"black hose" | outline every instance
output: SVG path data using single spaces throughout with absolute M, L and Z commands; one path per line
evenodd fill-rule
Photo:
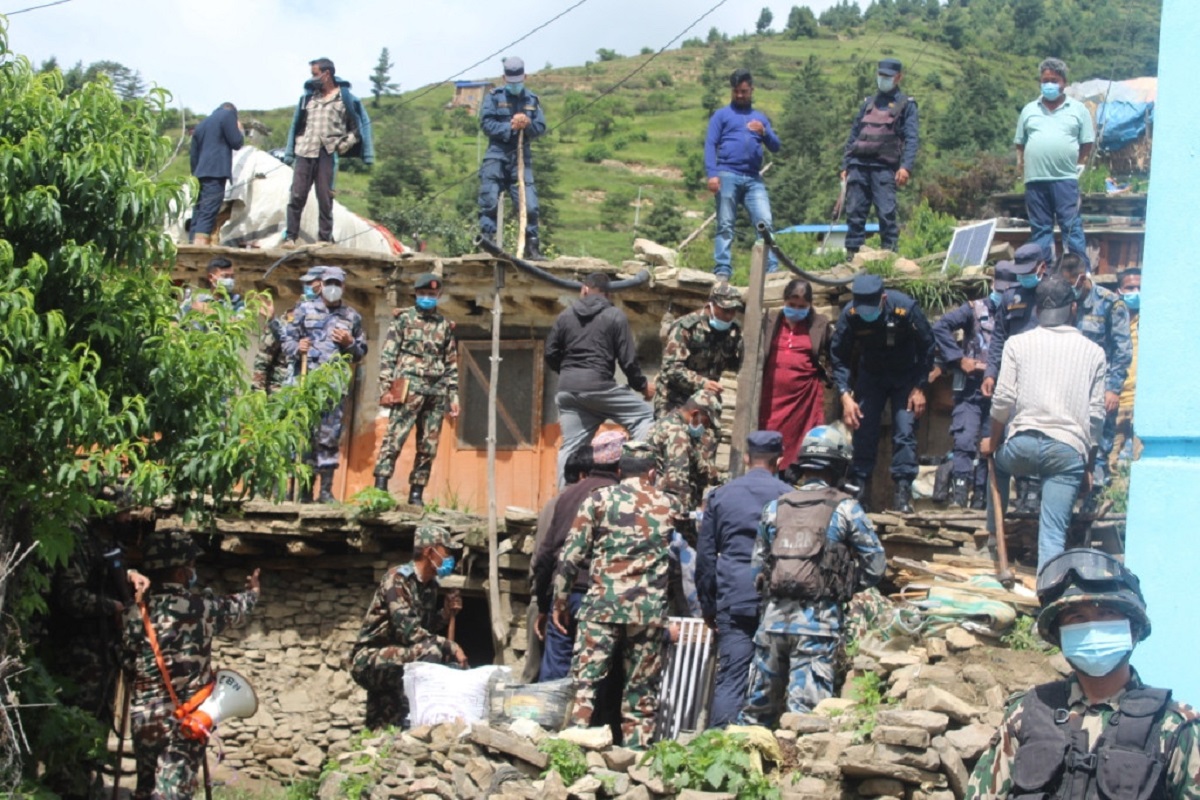
M 756 228 L 762 237 L 766 246 L 774 252 L 776 256 L 791 272 L 812 283 L 825 286 L 838 287 L 850 285 L 859 273 L 843 278 L 830 278 L 819 276 L 801 269 L 791 259 L 776 243 L 771 232 L 764 222 L 759 222 Z
M 296 249 L 282 256 L 269 266 L 260 280 L 265 281 L 279 265 L 302 255 L 307 255 L 309 251 L 306 249 Z
M 538 267 L 532 263 L 519 258 L 505 251 L 485 236 L 476 236 L 474 244 L 493 256 L 508 262 L 522 271 L 537 279 L 565 289 L 577 290 L 583 287 L 583 283 L 576 280 L 563 278 Z M 609 283 L 608 291 L 613 292 L 642 285 L 650 281 L 651 275 L 648 269 L 643 268 L 633 277 Z

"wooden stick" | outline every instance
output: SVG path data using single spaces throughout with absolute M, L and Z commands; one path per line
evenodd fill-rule
M 527 220 L 526 187 L 524 176 L 523 129 L 518 131 L 517 155 L 518 190 L 518 225 L 516 255 L 520 258 L 524 258 Z
M 995 533 L 999 563 L 997 577 L 1000 582 L 1007 587 L 1011 586 L 1015 580 L 1013 573 L 1009 570 L 1006 538 L 1004 526 L 1004 516 L 995 468 L 995 462 L 993 457 L 989 472 L 989 485 L 994 508 L 993 515 L 996 529 Z

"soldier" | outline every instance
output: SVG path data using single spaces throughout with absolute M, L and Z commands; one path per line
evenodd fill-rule
M 442 278 L 427 272 L 415 280 L 415 306 L 398 311 L 394 317 L 381 354 L 379 385 L 381 405 L 390 404 L 389 421 L 374 470 L 376 488 L 386 491 L 398 456 L 411 429 L 416 424 L 416 453 L 410 479 L 409 504 L 423 506 L 423 494 L 438 447 L 443 420 L 448 408 L 452 420 L 459 415 L 457 350 L 453 324 L 436 310 L 443 286 Z M 393 386 L 397 379 L 403 380 L 399 398 Z
M 799 488 L 765 505 L 751 561 L 751 575 L 766 603 L 755 639 L 755 654 L 746 706 L 742 716 L 748 723 L 773 727 L 783 710 L 804 714 L 834 693 L 834 657 L 843 634 L 843 606 L 855 592 L 878 584 L 886 567 L 886 557 L 869 518 L 855 499 L 837 488 L 852 457 L 844 437 L 835 427 L 817 426 L 803 439 L 798 464 L 802 476 Z
M 656 418 L 660 418 L 680 406 L 702 388 L 720 395 L 722 373 L 728 370 L 737 371 L 743 360 L 743 340 L 740 326 L 736 320 L 738 312 L 744 307 L 738 290 L 727 283 L 718 283 L 713 288 L 704 308 L 686 315 L 674 322 L 665 337 L 661 369 L 654 398 Z M 720 421 L 713 419 L 714 426 Z
M 748 679 L 754 649 L 753 638 L 758 626 L 759 599 L 750 570 L 752 552 L 764 506 L 793 488 L 776 477 L 784 443 L 783 435 L 774 431 L 756 431 L 748 435 L 745 460 L 747 470 L 743 475 L 712 491 L 708 497 L 699 535 L 696 581 L 703 618 L 718 632 L 718 663 L 709 724 L 713 727 L 722 727 L 734 721 L 744 705 Z
M 266 322 L 260 336 L 259 346 L 254 359 L 251 385 L 256 390 L 273 394 L 290 382 L 291 377 L 287 362 L 283 355 L 282 342 L 285 328 L 294 318 L 294 312 L 290 311 L 281 317 L 275 317 L 273 301 L 268 294 L 261 312 Z
M 260 596 L 259 569 L 246 578 L 246 591 L 217 598 L 210 590 L 195 592 L 195 560 L 201 552 L 189 535 L 177 529 L 154 534 L 147 545 L 143 565 L 152 587 L 150 595 L 136 606 L 125 610 L 124 622 L 124 662 L 134 676 L 131 703 L 131 730 L 138 781 L 133 800 L 182 800 L 192 797 L 197 788 L 197 770 L 204 755 L 205 741 L 185 737 L 174 711 L 215 680 L 210 657 L 213 637 L 228 627 L 242 625 Z
M 616 653 L 622 652 L 626 677 L 621 708 L 624 746 L 636 749 L 645 748 L 653 735 L 663 661 L 664 633 L 667 599 L 667 562 L 672 520 L 678 513 L 672 498 L 655 487 L 654 456 L 646 443 L 625 443 L 619 466 L 620 484 L 594 492 L 581 506 L 573 524 L 554 583 L 553 624 L 565 635 L 568 597 L 578 569 L 590 557 L 590 585 L 579 610 L 577 635 L 571 667 L 576 689 L 572 718 L 576 724 L 586 726 L 592 721 L 596 686 L 607 676 Z
M 404 664 L 418 661 L 467 666 L 467 656 L 458 644 L 433 632 L 446 624 L 462 609 L 462 599 L 457 592 L 447 595 L 440 617 L 437 613 L 437 579 L 448 577 L 453 571 L 456 558 L 451 552 L 460 549 L 445 528 L 424 524 L 415 531 L 412 562 L 389 569 L 376 590 L 350 654 L 351 676 L 367 693 L 365 726 L 374 731 L 390 725 L 402 726 L 409 711 L 403 688 Z
M 653 451 L 655 460 L 656 485 L 661 490 L 673 495 L 685 516 L 699 507 L 706 487 L 718 483 L 718 471 L 715 463 L 716 441 L 711 430 L 712 423 L 721 414 L 721 405 L 717 394 L 706 388 L 696 391 L 681 407 L 676 408 L 653 424 L 646 441 Z
M 911 484 L 917 474 L 916 425 L 926 406 L 924 391 L 933 363 L 934 336 L 923 313 L 911 297 L 896 290 L 885 290 L 880 276 L 860 273 L 852 282 L 853 301 L 841 311 L 831 341 L 831 358 L 834 381 L 841 396 L 844 423 L 853 431 L 854 460 L 850 476 L 862 490 L 858 497 L 870 500 L 870 481 L 875 465 L 883 409 L 890 402 L 893 426 L 893 446 L 891 473 L 895 486 L 893 508 L 911 514 Z M 852 390 L 851 383 L 854 350 L 858 350 L 857 377 Z
M 980 757 L 965 789 L 966 800 L 1004 800 L 1008 798 L 1193 798 L 1200 797 L 1200 715 L 1190 706 L 1174 701 L 1169 690 L 1146 687 L 1128 661 L 1137 643 L 1150 636 L 1151 626 L 1137 577 L 1115 558 L 1094 549 L 1072 549 L 1049 561 L 1038 575 L 1037 591 L 1042 607 L 1036 624 L 1043 638 L 1059 647 L 1074 671 L 1067 679 L 1034 687 L 1013 697 L 988 749 Z
M 320 298 L 301 303 L 295 311 L 293 320 L 285 329 L 282 345 L 283 352 L 288 361 L 297 364 L 295 374 L 302 374 L 308 369 L 314 369 L 342 355 L 349 355 L 354 361 L 363 358 L 368 350 L 360 313 L 342 302 L 345 273 L 340 267 L 325 266 L 321 277 L 322 285 Z M 324 413 L 313 438 L 313 445 L 304 460 L 314 467 L 321 481 L 319 503 L 334 503 L 332 491 L 333 475 L 337 467 L 345 401 L 344 395 L 332 408 Z M 312 502 L 312 488 L 310 484 L 301 498 L 301 502 Z

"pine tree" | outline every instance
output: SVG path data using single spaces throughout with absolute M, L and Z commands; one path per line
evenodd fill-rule
M 390 69 L 395 65 L 390 60 L 389 48 L 384 47 L 381 51 L 378 62 L 370 78 L 374 98 L 373 105 L 378 107 L 380 98 L 385 95 L 394 95 L 399 87 L 399 84 L 390 82 Z

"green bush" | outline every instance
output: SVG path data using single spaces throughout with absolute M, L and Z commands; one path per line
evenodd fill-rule
M 569 786 L 587 774 L 588 770 L 587 760 L 581 748 L 574 743 L 558 739 L 545 739 L 538 746 L 538 750 L 546 754 L 550 758 L 547 768 L 542 774 L 543 778 L 552 771 L 557 771 L 564 784 Z
M 641 764 L 648 764 L 651 772 L 677 791 L 688 789 L 701 791 L 734 793 L 740 799 L 763 800 L 780 798 L 781 792 L 765 776 L 752 767 L 750 755 L 751 745 L 745 736 L 714 729 L 703 733 L 686 746 L 672 740 L 661 741 L 651 746 L 641 760 Z
M 582 160 L 588 163 L 598 163 L 611 157 L 611 152 L 605 144 L 599 142 L 595 142 L 584 147 L 580 154 Z

